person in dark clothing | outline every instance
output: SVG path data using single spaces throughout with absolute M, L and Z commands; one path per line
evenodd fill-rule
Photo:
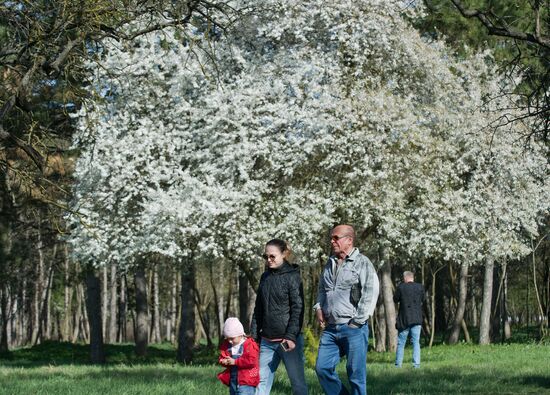
M 420 368 L 420 336 L 422 320 L 422 306 L 424 299 L 424 289 L 422 285 L 414 282 L 414 274 L 408 270 L 403 273 L 403 282 L 398 286 L 393 298 L 395 303 L 399 303 L 399 311 L 396 323 L 396 328 L 398 331 L 398 343 L 396 353 L 395 367 L 402 367 L 404 349 L 407 339 L 410 333 L 413 349 L 413 368 Z
M 266 262 L 266 269 L 260 280 L 251 327 L 251 336 L 257 340 L 260 345 L 260 382 L 257 388 L 257 395 L 266 395 L 270 393 L 277 367 L 282 360 L 286 368 L 294 395 L 307 395 L 308 391 L 305 379 L 302 329 L 304 314 L 304 305 L 303 288 L 298 265 L 288 263 L 291 251 L 287 243 L 279 239 L 273 239 L 266 244 L 264 258 Z

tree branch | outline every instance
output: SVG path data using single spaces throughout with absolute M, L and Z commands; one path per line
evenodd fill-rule
M 494 23 L 493 23 L 489 17 L 489 13 L 476 9 L 469 9 L 459 0 L 450 0 L 464 17 L 478 19 L 487 29 L 489 34 L 492 35 L 517 39 L 523 41 L 534 43 L 546 48 L 550 48 L 550 37 L 542 35 L 540 32 L 540 27 L 539 14 L 537 11 L 537 26 L 535 29 L 535 34 L 519 31 L 512 28 L 500 18 L 496 18 L 501 22 L 502 26 L 498 26 Z

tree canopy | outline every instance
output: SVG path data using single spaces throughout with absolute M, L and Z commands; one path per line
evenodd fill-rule
M 130 47 L 113 40 L 105 42 L 101 67 L 92 67 L 95 78 L 92 88 L 103 98 L 82 109 L 76 144 L 83 151 L 77 165 L 75 207 L 85 215 L 73 231 L 74 248 L 79 257 L 99 263 L 112 260 L 127 264 L 148 253 L 162 253 L 177 259 L 192 253 L 211 257 L 250 256 L 273 235 L 291 240 L 304 260 L 313 261 L 321 253 L 326 230 L 336 222 L 353 222 L 364 232 L 375 232 L 378 245 L 404 256 L 479 261 L 485 256 L 520 256 L 528 251 L 525 236 L 537 233 L 537 217 L 548 207 L 547 165 L 543 148 L 535 140 L 527 151 L 520 140 L 532 126 L 513 110 L 514 97 L 499 94 L 507 89 L 506 81 L 486 61 L 489 53 L 458 59 L 440 41 L 426 41 L 408 22 L 418 8 L 404 8 L 401 1 L 299 2 L 265 0 L 237 5 L 251 11 L 222 32 L 214 26 L 190 27 L 184 36 L 171 28 L 138 37 Z

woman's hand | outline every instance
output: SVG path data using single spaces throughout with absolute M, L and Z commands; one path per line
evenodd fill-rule
M 282 342 L 286 343 L 286 352 L 289 352 L 293 350 L 296 346 L 295 342 L 287 339 Z

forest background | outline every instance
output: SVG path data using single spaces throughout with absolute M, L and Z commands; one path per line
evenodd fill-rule
M 0 352 L 51 340 L 91 344 L 90 361 L 105 362 L 104 343 L 135 342 L 137 355 L 146 355 L 148 343 L 176 343 L 178 361 L 192 361 L 201 341 L 215 347 L 224 319 L 233 314 L 249 325 L 262 264 L 262 244 L 274 236 L 290 240 L 302 269 L 306 303 L 305 325 L 313 339 L 318 332 L 312 312 L 319 274 L 328 254 L 330 226 L 344 222 L 356 225 L 359 248 L 373 260 L 381 281 L 381 295 L 372 324 L 375 351 L 393 351 L 396 345 L 394 291 L 404 270 L 413 270 L 426 289 L 424 334 L 427 342 L 501 342 L 521 327 L 537 326 L 533 340 L 547 340 L 550 311 L 550 271 L 548 157 L 549 3 L 541 1 L 490 1 L 360 2 L 318 6 L 281 1 L 249 2 L 67 1 L 0 2 L 0 167 L 1 171 L 0 278 Z

